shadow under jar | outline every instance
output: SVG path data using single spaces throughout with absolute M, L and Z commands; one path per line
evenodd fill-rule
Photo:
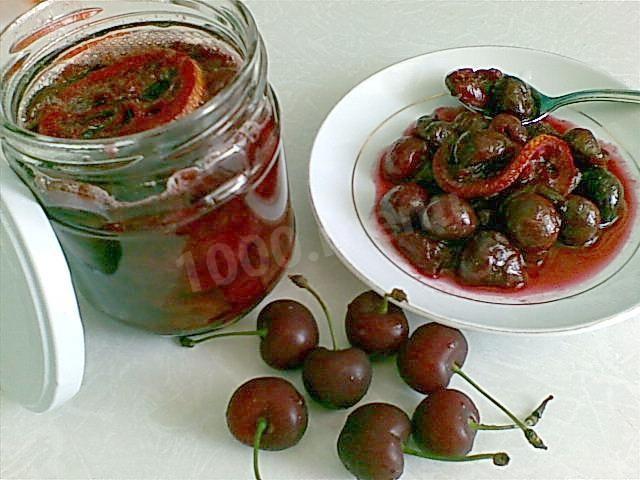
M 294 240 L 294 217 L 290 206 L 285 163 L 281 142 L 278 104 L 267 79 L 267 59 L 264 45 L 251 14 L 242 3 L 234 1 L 78 1 L 60 2 L 44 1 L 2 33 L 2 149 L 9 163 L 36 196 L 49 217 L 71 267 L 75 287 L 96 307 L 119 320 L 162 334 L 193 333 L 226 326 L 253 308 L 278 282 L 291 256 Z

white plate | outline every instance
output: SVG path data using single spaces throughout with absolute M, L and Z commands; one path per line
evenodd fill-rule
M 566 57 L 530 49 L 485 46 L 443 50 L 408 59 L 376 73 L 351 90 L 333 109 L 319 130 L 312 151 L 310 165 L 310 190 L 312 206 L 321 229 L 331 246 L 347 267 L 378 292 L 402 286 L 409 298 L 408 308 L 425 317 L 456 327 L 508 333 L 566 333 L 611 323 L 631 316 L 640 310 L 640 215 L 636 212 L 629 240 L 611 263 L 593 277 L 564 289 L 535 293 L 524 290 L 516 295 L 473 294 L 449 284 L 419 275 L 390 245 L 373 216 L 375 193 L 374 172 L 381 150 L 394 141 L 412 121 L 438 106 L 456 103 L 445 91 L 443 80 L 447 73 L 461 67 L 487 68 L 495 67 L 529 81 L 543 92 L 554 95 L 587 88 L 622 88 L 626 87 L 606 73 Z M 638 163 L 640 156 L 640 107 L 631 105 L 599 103 L 564 109 L 554 115 L 590 129 L 600 138 L 616 145 L 631 176 L 636 194 L 640 189 L 640 174 Z

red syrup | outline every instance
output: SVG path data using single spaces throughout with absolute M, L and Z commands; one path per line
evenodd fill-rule
M 381 197 L 396 185 L 382 178 L 380 167 L 376 168 L 376 204 L 374 212 L 378 225 L 389 243 L 393 246 L 395 252 L 402 256 L 418 276 L 430 279 L 430 285 L 446 291 L 461 290 L 468 292 L 474 296 L 498 296 L 510 298 L 517 302 L 518 298 L 561 290 L 566 291 L 592 278 L 612 262 L 630 238 L 634 222 L 638 214 L 638 200 L 636 194 L 640 187 L 629 171 L 630 169 L 614 145 L 601 142 L 609 157 L 607 168 L 622 182 L 627 207 L 618 220 L 611 226 L 605 229 L 596 243 L 592 246 L 583 248 L 564 246 L 558 242 L 549 251 L 541 267 L 528 263 L 528 280 L 526 286 L 516 289 L 468 285 L 459 280 L 454 271 L 446 269 L 434 276 L 413 265 L 397 246 L 391 231 L 385 224 L 378 207 Z M 568 121 L 548 116 L 543 122 L 550 125 L 561 134 L 577 126 Z M 413 133 L 415 127 L 413 123 L 405 130 L 404 135 Z

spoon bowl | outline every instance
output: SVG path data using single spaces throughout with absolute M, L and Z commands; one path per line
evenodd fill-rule
M 544 94 L 518 77 L 506 74 L 496 69 L 482 69 L 476 70 L 466 68 L 453 71 L 446 76 L 445 83 L 446 88 L 469 110 L 480 113 L 491 118 L 500 113 L 510 113 L 520 118 L 524 125 L 535 123 L 561 107 L 576 103 L 599 101 L 633 103 L 640 103 L 640 91 L 620 89 L 594 89 L 577 91 L 554 97 Z

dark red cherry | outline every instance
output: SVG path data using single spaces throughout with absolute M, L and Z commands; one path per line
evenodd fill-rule
M 420 232 L 404 232 L 395 236 L 394 243 L 400 252 L 415 266 L 422 272 L 430 276 L 437 277 L 442 270 L 452 265 L 455 257 L 454 250 L 444 242 L 431 238 Z
M 304 399 L 291 383 L 281 378 L 275 377 L 262 377 L 250 380 L 239 387 L 233 394 L 229 402 L 226 413 L 227 424 L 230 431 L 237 440 L 254 448 L 254 470 L 256 478 L 260 478 L 258 466 L 258 450 L 282 450 L 296 445 L 305 433 L 308 422 L 308 413 Z
M 459 330 L 451 328 L 435 323 L 428 323 L 417 328 L 400 350 L 397 360 L 397 364 L 401 377 L 415 390 L 421 393 L 427 394 L 447 387 L 454 372 L 454 364 L 461 368 L 467 356 L 468 346 L 466 339 Z
M 528 138 L 528 133 L 526 127 L 523 126 L 519 118 L 513 115 L 505 113 L 500 113 L 493 118 L 489 126 L 490 129 L 501 133 L 513 141 L 521 145 L 527 142 Z
M 411 424 L 407 415 L 400 409 L 392 405 L 384 403 L 371 403 L 362 406 L 353 411 L 347 418 L 338 438 L 337 447 L 339 457 L 347 469 L 355 476 L 360 479 L 392 480 L 400 477 L 404 468 L 404 460 L 403 445 L 407 441 L 411 431 Z
M 339 435 L 337 444 L 338 454 L 344 466 L 360 480 L 396 480 L 402 475 L 404 467 L 404 453 L 433 460 L 463 462 L 490 459 L 497 465 L 502 466 L 509 462 L 509 456 L 504 452 L 466 456 L 441 456 L 406 446 L 411 427 L 410 421 L 405 413 L 393 405 L 382 403 L 371 403 L 358 408 L 349 415 Z
M 417 444 L 426 451 L 441 455 L 466 455 L 472 448 L 477 431 L 473 426 L 479 424 L 480 420 L 478 409 L 470 398 L 462 392 L 452 389 L 442 389 L 429 394 L 417 407 L 412 418 L 413 434 Z
M 338 351 L 330 314 L 324 301 L 303 276 L 299 275 L 288 276 L 295 285 L 308 291 L 314 296 L 321 306 L 325 314 L 329 328 L 332 342 L 332 350 L 322 347 L 315 348 L 307 357 L 303 365 L 302 375 L 305 387 L 312 398 L 327 408 L 337 409 L 350 407 L 356 404 L 367 392 L 372 378 L 372 369 L 370 361 L 367 355 L 363 350 L 354 347 Z
M 181 337 L 180 342 L 183 346 L 192 347 L 199 343 L 217 338 L 240 336 L 260 336 L 260 356 L 271 367 L 282 370 L 300 367 L 309 353 L 318 345 L 319 337 L 318 326 L 311 312 L 302 304 L 293 300 L 276 300 L 265 306 L 258 315 L 256 330 L 217 333 L 203 337 L 195 338 L 189 336 Z
M 427 203 L 429 195 L 425 189 L 416 183 L 409 182 L 398 185 L 391 189 L 380 199 L 379 206 L 379 213 L 389 228 L 395 232 L 412 231 L 415 225 L 419 223 L 418 216 L 425 207 Z
M 519 419 L 509 410 L 482 388 L 461 369 L 468 353 L 468 344 L 462 333 L 458 330 L 435 323 L 429 323 L 418 327 L 400 350 L 397 359 L 397 365 L 400 374 L 407 384 L 420 393 L 430 394 L 447 387 L 453 374 L 459 375 L 509 417 L 517 427 L 522 430 L 530 444 L 537 448 L 547 449 L 536 432 Z
M 409 326 L 405 315 L 401 308 L 389 302 L 389 297 L 399 301 L 406 301 L 406 295 L 402 291 L 395 289 L 389 294 L 382 296 L 371 290 L 361 293 L 348 305 L 345 321 L 345 328 L 347 337 L 351 345 L 361 349 L 370 355 L 380 356 L 396 354 L 400 347 L 408 338 Z
M 449 193 L 434 196 L 422 211 L 420 218 L 422 228 L 433 237 L 444 240 L 453 240 L 465 238 L 471 236 L 477 228 L 478 223 L 478 219 L 473 207 L 467 200 L 459 197 L 456 194 Z
M 327 408 L 337 409 L 348 408 L 354 405 L 367 393 L 372 377 L 372 369 L 370 361 L 366 353 L 358 348 L 351 348 L 339 350 L 332 350 L 322 347 L 318 347 L 309 354 L 304 363 L 302 373 L 304 385 L 307 391 L 312 398 Z
M 414 137 L 406 136 L 397 140 L 384 155 L 382 159 L 382 173 L 385 178 L 390 181 L 396 183 L 400 182 L 409 178 L 416 174 L 419 169 L 426 160 L 428 155 L 426 142 L 421 139 Z
M 257 324 L 258 330 L 266 330 L 266 335 L 261 339 L 260 346 L 261 356 L 268 365 L 280 369 L 291 369 L 300 367 L 310 352 L 318 346 L 319 338 L 318 326 L 312 314 L 304 305 L 292 300 L 278 300 L 270 303 L 262 309 L 258 317 Z
M 407 414 L 402 410 L 394 405 L 382 402 L 373 402 L 358 407 L 351 412 L 347 418 L 345 425 L 346 428 L 353 431 L 361 431 L 366 430 L 370 432 L 379 434 L 390 433 L 399 438 L 404 444 L 408 440 L 411 434 L 411 422 Z
M 260 443 L 260 448 L 264 450 L 282 450 L 297 444 L 305 432 L 308 421 L 307 409 L 304 399 L 291 383 L 284 379 L 277 377 L 259 377 L 242 384 L 233 394 L 228 405 L 226 416 L 229 429 L 238 440 L 246 445 L 253 446 L 257 425 L 260 419 L 266 420 L 267 426 Z
M 491 92 L 496 81 L 502 77 L 502 72 L 496 69 L 482 69 L 474 70 L 470 68 L 462 68 L 448 74 L 444 81 L 451 95 L 458 97 L 462 103 L 475 107 L 484 108 L 489 104 Z

